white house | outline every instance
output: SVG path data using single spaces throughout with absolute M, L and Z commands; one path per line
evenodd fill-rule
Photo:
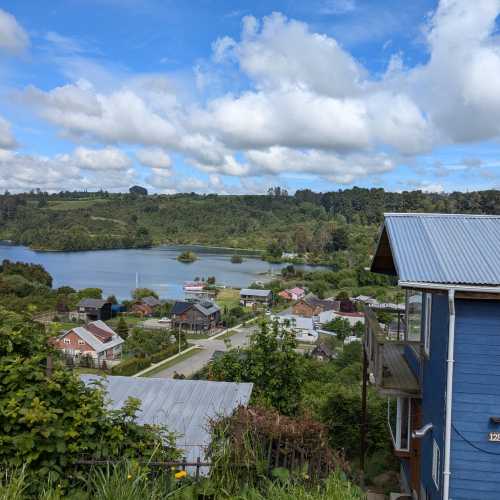
M 365 319 L 363 313 L 359 312 L 343 312 L 331 310 L 320 312 L 318 319 L 319 324 L 323 325 L 330 322 L 335 319 L 338 318 L 344 319 L 348 321 L 351 327 L 355 326 L 359 322 L 364 323 Z
M 302 342 L 308 342 L 315 343 L 318 339 L 318 333 L 315 328 L 313 318 L 310 318 L 287 314 L 281 314 L 279 315 L 272 316 L 272 321 L 276 320 L 281 325 L 288 329 L 295 334 L 297 341 Z

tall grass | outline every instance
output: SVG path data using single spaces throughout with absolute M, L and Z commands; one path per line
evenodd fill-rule
M 28 494 L 31 485 L 29 475 L 22 469 L 2 473 L 0 480 L 0 500 L 179 500 L 197 500 L 201 498 L 241 500 L 361 500 L 365 498 L 363 492 L 356 486 L 348 482 L 344 474 L 340 472 L 332 474 L 324 481 L 313 486 L 308 486 L 292 480 L 271 480 L 262 476 L 256 485 L 248 482 L 240 487 L 239 491 L 234 491 L 233 477 L 221 475 L 217 476 L 218 481 L 228 480 L 229 484 L 214 482 L 215 478 L 202 480 L 199 484 L 194 484 L 188 478 L 176 483 L 169 473 L 154 474 L 130 462 L 123 462 L 119 464 L 91 470 L 85 484 L 77 488 L 66 490 L 60 485 L 48 479 L 47 484 L 41 488 L 38 495 Z

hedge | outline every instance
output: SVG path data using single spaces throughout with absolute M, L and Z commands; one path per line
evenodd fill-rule
M 163 361 L 163 360 L 172 356 L 177 353 L 177 348 L 171 349 L 173 348 L 168 348 L 163 350 L 162 350 L 155 353 L 151 355 L 151 359 L 150 357 L 152 363 L 157 363 Z
M 139 357 L 133 357 L 124 361 L 113 367 L 111 371 L 113 375 L 121 375 L 126 376 L 133 375 L 138 372 L 150 366 L 152 361 L 151 362 L 151 357 L 137 358 Z

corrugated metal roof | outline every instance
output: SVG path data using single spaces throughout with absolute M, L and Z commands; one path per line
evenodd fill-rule
M 271 294 L 271 290 L 251 289 L 242 289 L 240 292 L 240 296 L 248 296 L 265 297 L 269 296 Z
M 102 299 L 86 298 L 84 298 L 78 303 L 78 307 L 83 307 L 100 309 L 101 308 L 107 303 L 107 301 Z
M 485 285 L 495 286 L 500 284 L 500 216 L 456 214 L 385 214 L 385 227 L 388 236 L 395 267 L 400 281 L 438 283 L 448 284 Z
M 203 459 L 205 450 L 210 441 L 210 435 L 208 429 L 209 420 L 217 417 L 230 415 L 238 406 L 248 404 L 254 384 L 248 383 L 218 382 L 212 381 L 150 378 L 115 376 L 107 376 L 104 381 L 110 400 L 110 406 L 114 409 L 121 408 L 129 396 L 142 400 L 141 410 L 138 414 L 138 424 L 158 424 L 165 425 L 169 430 L 179 435 L 177 439 L 177 446 L 185 451 L 187 460 L 194 461 L 199 457 Z M 81 375 L 81 379 L 87 384 L 102 378 L 95 375 Z

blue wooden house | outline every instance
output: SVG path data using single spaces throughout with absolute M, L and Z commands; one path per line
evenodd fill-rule
M 500 216 L 421 214 L 386 214 L 371 267 L 372 272 L 396 276 L 400 287 L 406 291 L 406 312 L 402 322 L 405 326 L 399 334 L 389 336 L 368 305 L 364 348 L 365 362 L 364 395 L 368 379 L 388 398 L 388 421 L 395 453 L 400 458 L 402 487 L 415 499 L 500 499 Z

